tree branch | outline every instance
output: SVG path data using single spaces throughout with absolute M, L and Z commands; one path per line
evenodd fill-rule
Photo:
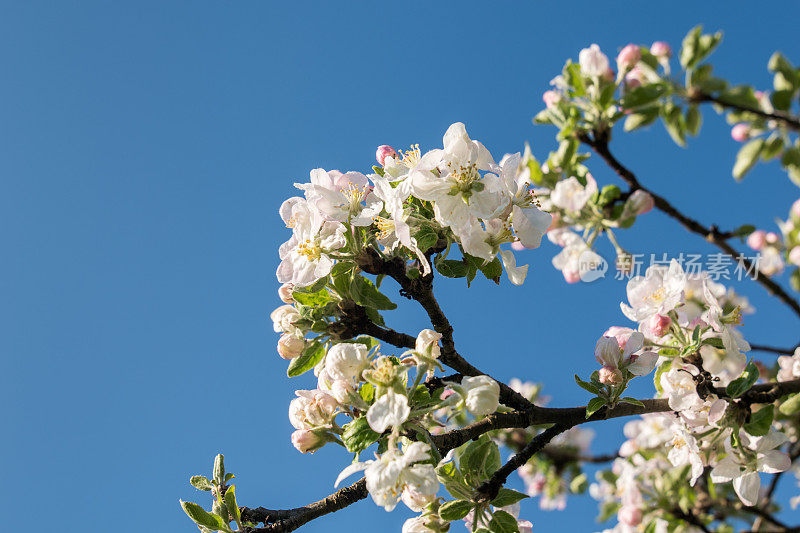
M 800 318 L 800 304 L 794 299 L 779 285 L 771 279 L 758 271 L 750 260 L 738 253 L 726 240 L 732 234 L 722 232 L 714 225 L 707 227 L 695 220 L 685 215 L 677 209 L 663 197 L 641 185 L 634 173 L 622 165 L 609 150 L 608 139 L 608 131 L 603 132 L 594 132 L 591 136 L 585 133 L 578 134 L 578 139 L 590 147 L 634 190 L 638 189 L 648 193 L 652 196 L 656 207 L 669 216 L 675 219 L 688 230 L 703 237 L 707 241 L 720 249 L 732 258 L 740 263 L 746 272 L 752 272 L 755 280 L 793 310 L 796 315 Z
M 797 348 L 800 347 L 800 344 L 797 345 L 791 348 L 783 348 L 757 344 L 750 344 L 751 350 L 755 351 L 759 351 L 777 354 L 782 355 L 792 355 Z
M 700 92 L 701 93 L 691 94 L 686 97 L 691 103 L 699 103 L 708 102 L 716 104 L 725 109 L 750 113 L 766 119 L 778 121 L 782 123 L 788 128 L 796 131 L 800 131 L 800 118 L 791 115 L 780 111 L 767 112 L 760 109 L 745 107 L 740 105 L 709 94 Z

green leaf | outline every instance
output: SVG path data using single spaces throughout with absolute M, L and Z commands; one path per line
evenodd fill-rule
M 735 236 L 744 238 L 748 236 L 756 230 L 755 226 L 751 225 L 742 225 L 733 232 L 734 237 Z
M 587 477 L 585 473 L 582 473 L 577 476 L 571 480 L 569 487 L 571 492 L 575 494 L 581 494 L 585 492 L 588 487 L 588 481 Z
M 691 105 L 687 110 L 685 120 L 687 131 L 690 135 L 694 136 L 698 136 L 702 123 L 702 115 L 696 105 Z
M 764 148 L 760 156 L 761 159 L 767 161 L 780 155 L 784 148 L 784 142 L 782 137 L 776 133 L 775 133 L 766 140 Z
M 774 406 L 771 404 L 763 407 L 758 411 L 751 414 L 750 421 L 743 426 L 747 433 L 753 436 L 764 436 L 769 432 L 774 416 Z
M 368 403 L 371 403 L 374 397 L 374 386 L 368 382 L 363 384 L 359 390 L 359 394 L 363 400 Z
M 658 118 L 660 110 L 658 106 L 641 110 L 639 112 L 628 115 L 624 123 L 624 131 L 631 131 L 645 126 L 650 124 Z
M 181 500 L 180 503 L 186 514 L 197 524 L 205 527 L 214 531 L 227 530 L 227 525 L 222 518 L 214 514 L 209 513 L 199 505 L 191 502 L 185 502 Z
M 800 393 L 797 393 L 791 396 L 790 396 L 781 404 L 779 408 L 779 412 L 785 415 L 790 416 L 800 413 Z
M 790 87 L 796 89 L 800 86 L 800 72 L 792 66 L 790 62 L 779 52 L 775 52 L 771 57 L 768 63 L 768 69 L 772 72 L 781 74 L 789 88 Z
M 344 297 L 349 295 L 351 272 L 353 268 L 353 263 L 345 261 L 340 261 L 333 266 L 330 276 L 332 277 L 334 287 L 339 295 Z
M 623 397 L 619 400 L 622 402 L 639 406 L 640 407 L 644 407 L 644 404 L 639 400 L 635 398 L 631 397 Z
M 446 277 L 454 278 L 465 277 L 467 274 L 467 265 L 464 261 L 450 260 L 443 260 L 436 263 L 436 268 L 439 273 Z
M 575 373 L 574 378 L 577 384 L 582 388 L 586 390 L 594 395 L 598 395 L 602 391 L 601 387 L 599 387 L 591 383 L 584 381 Z
M 781 164 L 788 171 L 789 176 L 796 185 L 800 186 L 800 148 L 797 146 L 793 146 L 786 149 L 781 158 Z
M 353 281 L 350 287 L 350 292 L 355 302 L 364 307 L 382 310 L 392 310 L 398 307 L 387 297 L 380 292 L 370 280 L 362 276 L 356 276 Z
M 565 66 L 563 71 L 566 82 L 573 90 L 573 96 L 584 96 L 586 93 L 585 85 L 579 64 L 575 64 L 568 60 L 567 64 Z
M 702 35 L 702 26 L 698 25 L 688 32 L 683 41 L 679 57 L 681 65 L 684 69 L 690 69 L 694 67 L 702 61 L 712 52 L 722 39 L 722 34 L 718 32 L 712 35 L 708 34 Z
M 381 435 L 371 429 L 367 421 L 366 417 L 361 417 L 352 421 L 344 426 L 344 431 L 342 435 L 342 441 L 349 452 L 356 453 L 362 451 L 378 440 Z
M 479 269 L 484 275 L 488 279 L 499 283 L 499 281 L 502 276 L 502 264 L 499 257 L 495 257 L 493 261 L 481 265 Z
M 195 475 L 190 478 L 190 484 L 199 490 L 204 491 L 211 491 L 213 487 L 212 483 L 204 476 L 199 475 Z
M 414 236 L 418 247 L 423 254 L 427 250 L 437 244 L 439 238 L 438 233 L 429 226 L 422 226 Z
M 222 454 L 217 454 L 215 457 L 213 469 L 213 479 L 219 484 L 223 484 L 225 476 L 224 455 Z
M 759 376 L 759 371 L 755 364 L 751 360 L 748 364 L 740 377 L 728 384 L 726 391 L 728 395 L 734 398 L 741 396 L 743 394 L 755 383 Z
M 719 97 L 720 101 L 748 109 L 759 109 L 759 102 L 755 95 L 753 88 L 749 86 L 734 86 L 720 93 Z
M 770 94 L 770 99 L 772 104 L 774 108 L 780 111 L 787 111 L 790 109 L 793 96 L 794 92 L 793 88 L 788 90 L 776 90 Z
M 685 120 L 680 107 L 672 105 L 664 107 L 662 111 L 662 118 L 666 130 L 675 143 L 682 147 L 686 146 L 685 136 L 686 130 Z
M 735 179 L 741 180 L 744 176 L 757 162 L 765 143 L 763 139 L 760 138 L 751 140 L 742 146 L 737 154 L 732 173 Z
M 618 198 L 621 194 L 620 188 L 617 185 L 610 184 L 603 187 L 600 192 L 597 202 L 598 206 L 602 207 L 612 202 Z
M 459 461 L 459 465 L 463 473 L 476 481 L 481 481 L 487 478 L 499 468 L 501 461 L 498 446 L 488 436 L 484 434 L 478 440 L 474 440 L 467 444 L 460 456 Z
M 489 530 L 493 533 L 519 533 L 517 519 L 507 512 L 500 510 L 496 510 L 489 525 Z
M 326 353 L 324 345 L 316 340 L 308 343 L 300 356 L 291 360 L 287 369 L 287 377 L 296 377 L 315 367 L 322 359 Z
M 319 307 L 331 300 L 330 294 L 327 290 L 323 289 L 316 292 L 310 293 L 295 291 L 291 294 L 293 299 L 300 304 L 312 307 Z
M 586 408 L 586 416 L 587 420 L 590 417 L 601 408 L 606 405 L 607 401 L 605 398 L 596 397 L 591 399 L 588 404 Z
M 530 496 L 507 488 L 500 488 L 497 497 L 491 501 L 491 505 L 498 507 L 506 507 L 514 504 Z
M 620 106 L 626 109 L 631 109 L 639 107 L 647 106 L 653 103 L 660 97 L 666 93 L 666 86 L 661 84 L 650 84 L 640 86 L 628 91 L 620 101 Z
M 438 513 L 443 520 L 450 521 L 461 520 L 471 511 L 474 506 L 472 502 L 465 500 L 454 500 L 443 503 L 441 506 Z
M 656 370 L 653 377 L 654 385 L 659 394 L 663 394 L 663 388 L 661 385 L 661 375 L 666 372 L 670 371 L 672 364 L 672 360 L 667 360 L 662 363 L 659 366 Z
M 224 500 L 226 504 L 228 510 L 232 516 L 237 525 L 241 524 L 241 516 L 240 512 L 235 496 L 235 486 L 229 486 L 226 490 L 224 496 Z

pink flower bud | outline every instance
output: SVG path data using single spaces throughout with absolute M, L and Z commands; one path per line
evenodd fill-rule
M 294 287 L 291 283 L 284 283 L 278 290 L 278 294 L 280 298 L 284 303 L 289 304 L 295 303 L 293 298 L 292 294 Z
M 553 90 L 549 90 L 544 93 L 543 94 L 542 98 L 545 104 L 548 109 L 555 107 L 558 102 L 560 101 L 561 97 L 559 93 Z
M 623 71 L 633 67 L 637 63 L 641 60 L 641 52 L 639 46 L 630 43 L 621 50 L 616 59 L 619 70 Z
M 626 212 L 632 215 L 637 216 L 644 214 L 652 210 L 654 206 L 654 199 L 650 194 L 642 190 L 638 189 L 632 193 L 626 202 L 625 209 Z
M 765 236 L 766 242 L 769 244 L 774 244 L 778 242 L 779 242 L 779 238 L 777 234 L 773 232 L 767 232 Z
M 634 332 L 632 328 L 625 327 L 611 326 L 603 333 L 603 337 L 613 337 L 615 338 L 620 349 L 624 350 L 630 337 Z
M 628 506 L 623 506 L 618 512 L 617 516 L 620 523 L 624 524 L 630 527 L 638 526 L 642 520 L 642 511 L 638 507 Z
M 646 80 L 645 76 L 644 71 L 637 66 L 634 66 L 625 76 L 624 81 L 627 86 L 632 89 L 641 86 Z
M 790 209 L 790 213 L 793 217 L 798 218 L 800 218 L 800 199 L 797 199 L 792 205 Z
M 605 384 L 616 385 L 622 383 L 623 378 L 622 372 L 618 369 L 607 365 L 602 367 L 599 371 L 599 381 Z
M 766 232 L 762 230 L 756 230 L 749 235 L 746 242 L 748 246 L 752 249 L 757 251 L 762 249 L 766 243 Z
M 295 448 L 302 453 L 312 453 L 323 446 L 325 444 L 325 440 L 318 436 L 313 430 L 297 430 L 292 433 L 291 438 L 292 443 Z
M 800 266 L 800 244 L 792 248 L 788 255 L 789 262 L 795 265 Z
M 576 270 L 563 270 L 562 273 L 567 283 L 577 283 L 580 279 L 580 272 Z
M 281 336 L 278 342 L 277 349 L 280 356 L 285 359 L 292 359 L 301 355 L 303 350 L 305 347 L 305 340 L 294 335 L 288 333 Z
M 731 130 L 731 136 L 735 141 L 740 142 L 744 142 L 748 140 L 750 135 L 750 128 L 747 124 L 735 124 Z
M 648 319 L 647 326 L 650 331 L 657 337 L 662 337 L 668 332 L 672 322 L 671 318 L 667 316 L 663 316 L 658 314 L 654 314 Z
M 390 156 L 393 158 L 397 158 L 397 153 L 394 148 L 388 145 L 382 145 L 377 148 L 376 155 L 376 160 L 382 167 L 386 158 Z
M 657 41 L 652 44 L 650 49 L 650 53 L 658 58 L 669 58 L 672 54 L 672 50 L 669 44 L 663 41 Z

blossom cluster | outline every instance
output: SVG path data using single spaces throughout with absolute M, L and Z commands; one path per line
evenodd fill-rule
M 760 272 L 768 276 L 778 275 L 783 272 L 787 264 L 794 267 L 790 279 L 795 290 L 800 290 L 800 249 L 800 198 L 791 205 L 788 216 L 785 221 L 778 220 L 780 235 L 760 229 L 754 230 L 747 238 L 747 243 L 750 248 L 759 252 L 759 258 L 758 267 Z

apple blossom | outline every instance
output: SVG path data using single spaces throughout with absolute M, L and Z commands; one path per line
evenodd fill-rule
M 663 41 L 656 41 L 651 44 L 650 50 L 651 54 L 659 58 L 669 58 L 672 54 L 672 50 L 669 44 Z
M 746 242 L 748 246 L 754 250 L 758 251 L 762 249 L 766 244 L 766 232 L 762 230 L 756 230 L 749 235 Z
M 735 141 L 740 142 L 744 142 L 748 140 L 750 136 L 750 127 L 746 124 L 737 124 L 732 127 L 731 132 L 731 136 Z
M 306 429 L 298 429 L 292 433 L 291 438 L 292 444 L 296 449 L 302 453 L 312 453 L 323 446 L 328 441 L 318 435 L 315 431 Z
M 626 370 L 635 376 L 640 376 L 648 374 L 654 369 L 658 356 L 653 352 L 638 353 L 643 349 L 644 337 L 641 332 L 631 332 L 622 349 L 616 337 L 603 336 L 597 341 L 595 349 L 595 359 L 603 366 L 600 372 L 600 379 L 601 383 L 618 384 L 623 381 L 622 376 L 619 372 Z
M 713 483 L 724 483 L 732 480 L 734 490 L 744 504 L 750 506 L 758 505 L 761 482 L 758 472 L 775 474 L 790 469 L 791 462 L 786 454 L 776 449 L 789 439 L 782 433 L 772 431 L 763 437 L 749 438 L 746 434 L 741 438 L 754 453 L 754 457 L 743 460 L 734 454 L 730 454 L 724 458 L 711 470 L 710 476 Z
M 529 188 L 531 183 L 530 169 L 526 166 L 520 170 L 521 158 L 519 153 L 508 154 L 501 159 L 499 178 L 511 205 L 511 225 L 517 238 L 525 248 L 532 249 L 538 247 L 543 236 L 552 223 L 552 216 L 537 207 L 537 201 L 533 190 Z
M 379 164 L 383 167 L 386 157 L 397 158 L 397 153 L 394 148 L 388 145 L 382 145 L 377 148 L 376 153 L 376 159 Z
M 286 333 L 281 336 L 278 342 L 277 349 L 280 356 L 285 359 L 292 359 L 301 355 L 305 347 L 305 340 L 290 333 Z
M 368 423 L 373 430 L 378 433 L 383 433 L 386 429 L 399 427 L 408 417 L 411 411 L 408 403 L 408 399 L 405 395 L 396 393 L 391 389 L 374 403 L 368 410 L 366 416 Z
M 329 349 L 325 359 L 325 370 L 332 379 L 337 380 L 349 380 L 354 378 L 359 379 L 362 371 L 369 367 L 368 355 L 370 351 L 365 344 L 344 342 L 336 344 Z
M 644 320 L 655 314 L 666 315 L 683 300 L 683 290 L 686 283 L 686 276 L 680 264 L 673 259 L 668 268 L 661 265 L 652 265 L 647 270 L 645 276 L 637 276 L 629 281 L 627 285 L 627 294 L 630 306 L 622 303 L 621 307 L 623 314 L 632 320 L 639 322 Z
M 638 189 L 631 194 L 625 204 L 621 218 L 627 218 L 631 216 L 637 216 L 645 214 L 653 209 L 654 205 L 654 198 L 648 193 L 639 189 Z
M 795 245 L 789 252 L 788 257 L 788 261 L 796 266 L 800 266 L 800 245 Z
M 658 314 L 653 314 L 646 322 L 646 329 L 656 337 L 661 337 L 665 335 L 669 332 L 673 320 L 669 316 L 665 316 Z
M 549 90 L 543 93 L 542 99 L 548 109 L 554 108 L 561 99 L 561 95 L 557 92 L 552 90 Z
M 582 72 L 585 76 L 598 78 L 605 75 L 609 68 L 609 61 L 606 55 L 604 55 L 597 44 L 593 44 L 588 48 L 582 49 L 579 54 L 579 62 Z
M 335 399 L 331 395 L 324 391 L 318 389 L 316 390 L 298 390 L 294 393 L 298 396 L 290 403 L 289 410 L 289 418 L 292 425 L 297 429 L 313 429 L 330 424 L 338 408 L 338 404 Z
M 497 410 L 499 403 L 499 393 L 500 389 L 498 383 L 488 376 L 482 375 L 483 376 L 466 377 L 462 379 L 461 386 L 466 394 L 464 401 L 467 410 L 474 416 L 479 417 L 493 413 Z
M 286 304 L 277 308 L 270 314 L 270 317 L 273 322 L 273 328 L 276 333 L 295 333 L 299 330 L 293 325 L 295 321 L 299 320 L 301 317 L 294 306 Z
M 793 356 L 782 356 L 778 357 L 779 371 L 777 375 L 777 381 L 788 381 L 800 378 L 800 347 L 795 349 Z
M 312 211 L 308 219 L 296 224 L 291 239 L 282 245 L 279 250 L 281 262 L 277 270 L 278 281 L 282 283 L 291 283 L 298 287 L 303 287 L 311 284 L 330 273 L 333 263 L 330 253 L 344 246 L 346 242 L 344 235 L 345 227 L 341 223 L 324 220 L 322 214 L 316 211 Z
M 574 176 L 557 183 L 550 196 L 552 203 L 556 206 L 571 212 L 579 212 L 587 202 L 597 191 L 597 186 L 595 181 L 591 175 L 587 174 L 585 186 Z
M 344 479 L 353 473 L 364 470 L 367 488 L 375 503 L 389 511 L 394 509 L 404 490 L 409 487 L 421 495 L 435 495 L 439 488 L 439 483 L 434 468 L 431 464 L 421 463 L 430 459 L 430 446 L 420 442 L 413 442 L 404 446 L 402 453 L 393 447 L 373 460 L 352 464 L 344 469 L 335 482 L 336 487 Z
M 674 466 L 680 466 L 691 465 L 691 477 L 689 483 L 692 487 L 702 473 L 704 466 L 696 440 L 693 435 L 681 427 L 675 427 L 671 443 L 671 447 L 668 454 L 668 458 Z
M 619 71 L 624 71 L 633 67 L 641 58 L 641 52 L 638 45 L 628 44 L 621 50 L 616 59 Z
M 291 304 L 295 302 L 292 295 L 294 288 L 292 285 L 287 283 L 288 284 L 282 284 L 278 290 L 278 294 L 280 299 L 287 304 Z

